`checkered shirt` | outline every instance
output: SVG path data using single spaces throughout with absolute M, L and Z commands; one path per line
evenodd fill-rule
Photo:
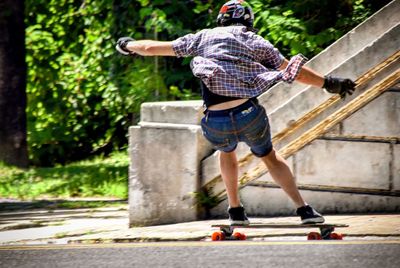
M 268 41 L 253 32 L 249 31 L 243 26 L 228 26 L 209 29 L 205 29 L 195 34 L 188 34 L 173 41 L 173 49 L 177 57 L 185 57 L 194 56 L 191 62 L 191 68 L 194 75 L 202 80 L 212 92 L 219 95 L 244 98 L 250 98 L 258 96 L 267 90 L 277 82 L 282 81 L 290 83 L 294 81 L 305 62 L 305 57 L 298 55 L 292 58 L 285 70 L 279 71 L 278 69 L 281 65 L 284 59 L 281 53 Z

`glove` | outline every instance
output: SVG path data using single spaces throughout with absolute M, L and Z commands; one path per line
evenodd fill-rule
M 136 41 L 133 38 L 129 37 L 122 37 L 118 39 L 116 47 L 116 50 L 123 55 L 132 55 L 136 54 L 132 52 L 127 49 L 126 47 L 128 43 L 128 42 L 132 41 Z
M 325 76 L 325 78 L 323 88 L 325 88 L 329 93 L 338 94 L 339 94 L 341 98 L 345 98 L 347 94 L 352 95 L 355 89 L 356 84 L 351 80 L 349 79 L 345 79 L 328 76 Z

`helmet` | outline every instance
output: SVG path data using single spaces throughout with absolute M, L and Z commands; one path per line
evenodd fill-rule
M 241 1 L 229 1 L 222 6 L 219 12 L 217 19 L 217 26 L 228 26 L 236 23 L 240 23 L 249 28 L 253 28 L 254 14 L 251 8 L 246 6 L 241 5 Z

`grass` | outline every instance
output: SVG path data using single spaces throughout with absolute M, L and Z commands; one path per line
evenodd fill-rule
M 0 164 L 0 197 L 5 198 L 15 198 L 23 200 L 53 198 L 100 197 L 126 199 L 128 194 L 128 166 L 129 161 L 127 153 L 123 152 L 117 152 L 106 158 L 102 157 L 97 157 L 93 159 L 73 163 L 63 166 L 58 166 L 50 168 L 32 168 L 25 170 Z

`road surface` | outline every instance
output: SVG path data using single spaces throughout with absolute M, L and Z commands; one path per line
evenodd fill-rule
M 0 246 L 0 267 L 12 268 L 33 267 L 128 267 L 211 267 L 285 267 L 289 268 L 302 267 L 375 267 L 400 267 L 400 240 L 352 241 L 235 241 L 213 242 L 173 242 L 114 244 L 68 245 L 22 246 Z

